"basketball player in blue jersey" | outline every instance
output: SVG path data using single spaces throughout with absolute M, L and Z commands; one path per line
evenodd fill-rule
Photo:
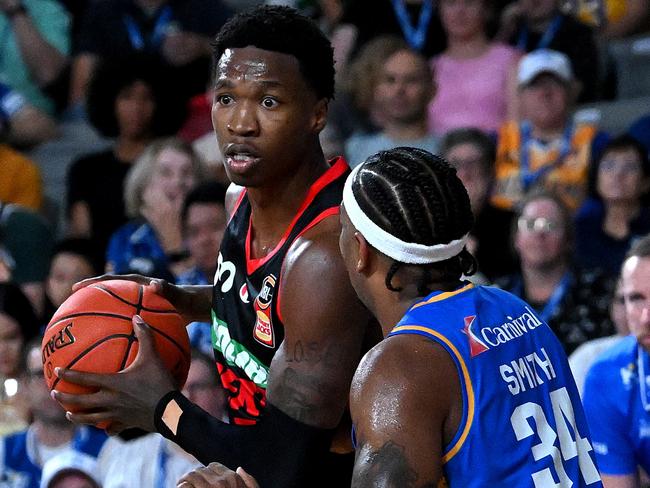
M 214 287 L 180 287 L 154 280 L 156 288 L 190 321 L 212 321 L 215 356 L 225 390 L 230 424 L 225 424 L 202 411 L 178 391 L 151 346 L 150 335 L 136 317 L 134 322 L 140 345 L 137 359 L 124 372 L 114 375 L 96 375 L 71 371 L 58 371 L 59 376 L 73 382 L 99 387 L 98 393 L 74 396 L 55 391 L 55 399 L 76 405 L 81 412 L 67 415 L 72 421 L 86 423 L 110 421 L 112 432 L 132 427 L 161 432 L 203 462 L 220 461 L 230 467 L 245 465 L 265 486 L 282 487 L 315 486 L 340 486 L 351 479 L 354 456 L 348 435 L 349 455 L 340 457 L 331 452 L 345 452 L 345 446 L 331 444 L 335 431 L 345 413 L 352 376 L 362 355 L 362 345 L 370 316 L 351 286 L 337 245 L 340 231 L 338 212 L 348 168 L 341 158 L 327 164 L 319 140 L 334 87 L 333 53 L 330 43 L 314 23 L 287 7 L 260 7 L 233 17 L 222 29 L 215 42 L 216 75 L 212 119 L 228 176 L 234 184 L 227 195 L 230 221 L 222 241 Z M 145 284 L 152 281 L 145 277 L 131 277 Z
M 412 148 L 399 148 L 377 154 L 355 169 L 346 181 L 341 214 L 340 248 L 356 293 L 381 323 L 386 338 L 366 355 L 355 373 L 350 398 L 357 448 L 352 487 L 437 487 L 442 483 L 452 487 L 602 487 L 583 410 L 563 349 L 554 334 L 529 305 L 505 291 L 462 281 L 462 276 L 474 273 L 476 263 L 464 246 L 473 221 L 468 194 L 448 163 L 425 151 Z M 237 474 L 213 465 L 185 476 L 183 487 L 256 486 L 244 473 Z

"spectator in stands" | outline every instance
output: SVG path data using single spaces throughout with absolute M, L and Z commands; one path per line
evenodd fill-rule
M 30 104 L 50 115 L 55 113 L 55 101 L 48 95 L 57 91 L 57 84 L 62 82 L 69 62 L 70 36 L 69 16 L 61 4 L 54 0 L 0 0 L 0 31 L 3 35 L 0 44 L 0 76 L 12 89 L 16 90 L 27 99 Z
M 11 258 L 13 265 L 11 280 L 18 285 L 28 298 L 39 317 L 43 310 L 45 294 L 45 287 L 44 283 L 49 269 L 49 262 L 54 241 L 53 235 L 46 221 L 42 216 L 31 210 L 15 204 L 3 204 L 0 198 L 0 241 Z
M 513 293 L 532 305 L 553 330 L 569 355 L 578 346 L 588 340 L 613 334 L 614 329 L 609 318 L 608 308 L 614 285 L 606 276 L 595 271 L 585 271 L 573 266 L 572 259 L 574 236 L 571 215 L 558 197 L 548 193 L 531 194 L 523 203 L 513 234 L 513 244 L 520 261 L 521 272 L 497 282 L 501 287 Z
M 489 198 L 494 178 L 495 145 L 487 134 L 476 128 L 460 128 L 450 132 L 442 139 L 440 153 L 457 171 L 458 176 L 466 188 L 469 196 L 475 221 L 468 243 L 468 249 L 478 261 L 479 271 L 489 280 L 516 272 L 516 259 L 510 247 L 510 233 L 514 218 L 513 211 L 497 208 L 490 203 Z
M 347 73 L 343 76 L 341 93 L 331 103 L 331 108 L 328 118 L 328 127 L 336 132 L 336 136 L 344 141 L 354 133 L 372 133 L 381 130 L 384 124 L 384 114 L 374 102 L 376 87 L 383 74 L 383 68 L 386 60 L 399 51 L 409 48 L 407 44 L 399 37 L 391 35 L 377 37 L 364 46 L 348 67 Z
M 41 339 L 38 337 L 26 346 L 25 353 L 27 377 L 27 397 L 33 421 L 27 429 L 11 435 L 0 438 L 0 472 L 0 476 L 11 486 L 39 487 L 43 465 L 54 456 L 71 451 L 78 451 L 91 456 L 96 457 L 107 437 L 105 433 L 93 427 L 84 426 L 78 427 L 66 420 L 66 411 L 51 397 L 44 378 L 41 348 Z
M 0 283 L 0 435 L 6 435 L 26 428 L 29 415 L 27 401 L 27 395 L 23 391 L 25 387 L 23 352 L 25 344 L 39 333 L 39 325 L 30 303 L 18 287 L 10 283 Z M 2 462 L 0 458 L 0 480 L 2 480 Z
M 344 3 L 345 7 L 341 23 L 350 24 L 356 28 L 356 42 L 357 48 L 363 46 L 368 42 L 378 36 L 388 34 L 397 35 L 403 38 L 411 48 L 418 51 L 428 58 L 440 53 L 444 48 L 445 42 L 444 35 L 434 0 L 350 0 Z
M 164 82 L 175 89 L 175 93 L 186 100 L 192 95 L 203 92 L 208 81 L 211 51 L 210 41 L 232 12 L 219 0 L 206 1 L 200 0 L 172 1 L 168 0 L 104 0 L 96 2 L 87 12 L 82 27 L 72 72 L 71 104 L 83 102 L 87 83 L 91 78 L 98 61 L 118 61 L 127 54 L 142 53 L 156 58 L 170 68 L 170 74 Z
M 628 325 L 631 333 L 601 355 L 588 372 L 584 389 L 583 402 L 604 487 L 639 487 L 638 466 L 650 473 L 650 447 L 648 435 L 648 426 L 650 422 L 650 400 L 648 396 L 648 372 L 650 368 L 649 342 L 650 320 L 650 236 L 646 235 L 634 243 L 626 257 L 622 270 L 622 286 Z
M 576 17 L 582 22 L 598 30 L 599 34 L 606 39 L 623 38 L 641 32 L 648 27 L 650 8 L 650 2 L 646 0 L 573 0 L 563 3 L 562 12 Z
M 595 101 L 598 97 L 599 71 L 599 54 L 592 29 L 573 17 L 560 12 L 560 0 L 523 0 L 510 3 L 503 11 L 500 29 L 497 38 L 512 45 L 525 52 L 547 49 L 555 50 L 564 54 L 569 58 L 576 78 L 580 83 L 578 102 Z
M 373 103 L 377 111 L 383 114 L 383 130 L 375 134 L 361 135 L 353 135 L 346 143 L 345 152 L 348 163 L 353 167 L 363 162 L 369 156 L 379 151 L 401 146 L 411 146 L 421 148 L 436 153 L 438 149 L 438 139 L 428 133 L 427 122 L 427 106 L 435 92 L 432 75 L 426 59 L 413 50 L 406 48 L 394 53 L 384 61 L 374 92 Z
M 104 136 L 116 138 L 112 148 L 88 155 L 74 162 L 68 171 L 67 196 L 69 231 L 70 236 L 91 238 L 97 254 L 104 255 L 109 238 L 116 229 L 127 221 L 123 197 L 123 187 L 127 172 L 135 161 L 154 138 L 174 133 L 181 124 L 183 111 L 167 95 L 166 89 L 161 85 L 160 77 L 165 75 L 159 65 L 139 56 L 120 60 L 120 63 L 103 65 L 97 70 L 89 91 L 88 104 L 89 119 Z
M 489 132 L 495 132 L 507 120 L 516 117 L 516 69 L 520 54 L 512 47 L 489 40 L 487 32 L 487 22 L 490 15 L 488 0 L 440 0 L 439 5 L 440 18 L 447 37 L 447 47 L 443 53 L 433 58 L 432 65 L 437 87 L 437 92 L 429 107 L 429 128 L 434 134 L 442 135 L 452 129 L 464 127 L 476 127 Z
M 181 211 L 184 200 L 191 188 L 196 184 L 206 179 L 207 171 L 204 164 L 196 155 L 190 145 L 175 138 L 157 140 L 149 146 L 136 162 L 127 177 L 124 190 L 124 197 L 127 213 L 131 220 L 117 230 L 110 239 L 107 251 L 107 271 L 119 274 L 132 272 L 172 280 L 189 267 L 189 257 L 183 243 L 181 228 Z
M 41 176 L 40 171 L 36 164 L 29 159 L 24 155 L 6 144 L 2 143 L 0 138 L 0 202 L 19 204 L 35 211 L 40 211 L 42 205 L 43 195 Z
M 181 285 L 204 285 L 212 283 L 215 275 L 220 244 L 228 220 L 225 204 L 226 187 L 218 182 L 207 182 L 197 186 L 189 192 L 183 204 L 181 212 L 181 225 L 183 238 L 193 265 L 190 269 L 179 275 L 177 283 Z M 193 322 L 187 326 L 191 344 L 207 354 L 212 354 L 211 324 L 203 322 Z
M 45 463 L 43 467 L 40 488 L 101 488 L 100 480 L 98 476 L 98 464 L 96 458 L 80 452 L 69 451 L 56 456 Z
M 650 210 L 647 206 L 650 186 L 650 165 L 645 148 L 631 136 L 624 135 L 611 140 L 605 147 L 601 156 L 594 165 L 591 171 L 592 198 L 587 200 L 576 216 L 576 254 L 577 262 L 584 267 L 598 267 L 613 275 L 618 275 L 627 251 L 634 240 L 650 232 Z
M 612 347 L 630 333 L 627 323 L 627 318 L 625 308 L 625 302 L 622 287 L 622 281 L 619 279 L 616 286 L 615 292 L 611 300 L 609 308 L 610 318 L 615 328 L 617 334 L 595 339 L 586 342 L 578 347 L 569 357 L 569 363 L 580 394 L 582 395 L 587 374 L 591 366 L 594 362 L 603 352 Z
M 99 474 L 104 488 L 147 487 L 176 488 L 178 479 L 189 471 L 202 465 L 194 457 L 183 450 L 176 444 L 157 433 L 150 433 L 128 441 L 119 436 L 110 438 L 99 457 Z M 225 395 L 213 362 L 210 357 L 193 348 L 191 365 L 183 391 L 186 396 L 208 413 L 213 416 L 227 422 L 227 415 L 224 416 Z
M 96 255 L 91 240 L 79 238 L 63 239 L 54 246 L 49 272 L 46 281 L 45 307 L 41 320 L 42 324 L 47 324 L 58 307 L 71 295 L 73 284 L 87 278 L 101 274 L 102 270 L 102 260 Z
M 29 147 L 53 138 L 58 134 L 54 119 L 41 110 L 28 103 L 22 95 L 0 80 L 0 134 L 3 134 L 9 144 L 20 147 Z
M 528 192 L 535 188 L 542 187 L 558 194 L 572 210 L 577 209 L 586 195 L 589 166 L 593 155 L 606 136 L 598 132 L 596 127 L 585 122 L 577 123 L 572 121 L 570 112 L 573 98 L 573 76 L 568 58 L 561 53 L 549 50 L 537 50 L 523 57 L 518 67 L 519 103 L 521 110 L 522 122 L 510 121 L 499 130 L 496 166 L 496 181 L 492 202 L 500 208 L 514 208 Z

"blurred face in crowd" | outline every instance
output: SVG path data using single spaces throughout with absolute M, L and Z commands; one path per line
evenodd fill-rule
M 643 175 L 642 164 L 637 151 L 631 148 L 627 149 L 622 148 L 608 151 L 604 154 L 598 166 L 597 183 L 597 191 L 601 198 L 607 203 L 633 202 L 638 203 L 640 197 L 648 188 L 648 178 Z
M 538 22 L 550 19 L 554 16 L 557 10 L 557 0 L 520 0 L 520 4 L 525 18 L 533 22 Z
M 170 200 L 175 201 L 183 200 L 192 187 L 196 184 L 196 179 L 191 157 L 186 153 L 173 148 L 165 148 L 159 154 L 156 161 L 153 174 L 149 185 L 161 192 Z
M 492 180 L 492 175 L 489 173 L 483 160 L 484 156 L 479 147 L 469 142 L 456 145 L 450 148 L 444 156 L 449 163 L 456 168 L 458 176 L 467 190 L 474 215 L 478 216 L 486 201 Z
M 627 259 L 624 264 L 622 270 L 623 292 L 625 299 L 625 304 L 627 315 L 627 320 L 630 331 L 637 339 L 641 347 L 650 353 L 650 257 L 641 257 L 635 256 Z
M 186 382 L 182 391 L 189 399 L 214 417 L 221 418 L 224 412 L 225 400 L 225 394 L 220 384 L 214 367 L 203 360 L 199 359 L 193 359 L 191 363 Z
M 487 12 L 486 6 L 483 0 L 441 0 L 439 4 L 440 14 L 443 27 L 449 37 L 456 39 L 467 39 L 484 32 L 484 28 L 486 20 Z
M 0 312 L 0 376 L 15 376 L 19 373 L 20 361 L 24 340 L 19 323 L 9 315 Z
M 26 370 L 29 380 L 28 388 L 29 406 L 34 417 L 43 421 L 52 423 L 69 424 L 65 416 L 65 411 L 51 396 L 44 377 L 43 371 L 42 356 L 40 344 L 31 347 L 26 356 Z
M 562 212 L 554 201 L 546 198 L 541 198 L 528 202 L 525 206 L 517 223 L 514 243 L 523 267 L 536 268 L 543 268 L 557 265 L 558 262 L 564 261 L 567 252 L 566 233 Z
M 434 92 L 434 87 L 429 67 L 425 59 L 418 55 L 404 49 L 394 54 L 385 62 L 375 89 L 375 101 L 379 109 L 383 111 L 386 119 L 399 123 L 411 123 L 423 120 L 426 116 L 427 106 Z
M 197 266 L 211 279 L 215 268 L 220 245 L 227 222 L 227 216 L 224 206 L 214 203 L 198 202 L 193 204 L 188 208 L 185 226 L 185 238 L 188 249 Z
M 120 135 L 124 137 L 135 138 L 139 138 L 149 135 L 155 109 L 155 100 L 150 86 L 146 83 L 142 81 L 135 81 L 134 83 L 122 89 L 118 94 L 115 104 L 116 116 Z
M 70 295 L 72 285 L 77 282 L 95 275 L 92 265 L 82 256 L 67 252 L 61 252 L 54 257 L 51 264 L 50 269 L 46 282 L 46 292 L 50 300 L 55 307 L 59 307 Z
M 569 91 L 567 85 L 555 75 L 548 73 L 543 73 L 536 77 L 527 85 L 520 88 L 520 101 L 524 118 L 530 120 L 534 127 L 539 127 L 544 129 L 561 128 L 566 123 L 569 105 Z

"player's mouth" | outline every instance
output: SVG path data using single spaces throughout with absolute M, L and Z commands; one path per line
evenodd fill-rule
M 238 173 L 248 172 L 260 159 L 255 149 L 249 145 L 239 144 L 229 144 L 226 148 L 225 155 L 225 165 L 232 171 Z

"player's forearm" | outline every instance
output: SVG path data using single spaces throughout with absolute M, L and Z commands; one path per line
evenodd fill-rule
M 155 421 L 158 431 L 192 454 L 205 465 L 217 461 L 233 469 L 242 466 L 257 479 L 262 488 L 269 487 L 277 488 L 318 485 L 317 465 L 328 452 L 333 430 L 320 429 L 300 423 L 268 404 L 262 419 L 255 426 L 242 426 L 226 424 L 211 416 L 177 392 L 172 392 L 161 400 L 156 410 Z

